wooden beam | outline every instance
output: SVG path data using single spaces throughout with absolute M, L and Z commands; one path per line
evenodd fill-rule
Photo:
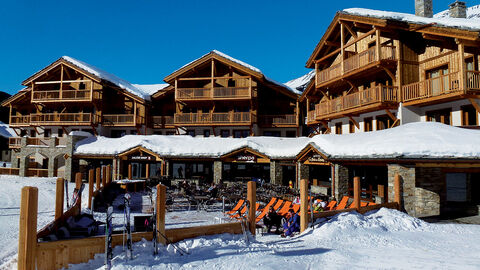
M 213 76 L 213 79 L 247 79 L 251 77 L 252 76 Z M 179 81 L 185 81 L 198 80 L 202 80 L 207 81 L 212 79 L 212 76 L 208 77 L 194 77 L 184 78 L 180 78 L 176 79 Z
M 353 180 L 354 184 L 354 205 L 356 209 L 360 208 L 360 197 L 361 189 L 360 182 L 360 178 L 359 176 L 355 176 Z
M 341 46 L 342 45 L 338 42 L 329 41 L 325 41 L 325 45 L 328 46 L 333 47 L 337 47 L 337 48 Z
M 387 68 L 383 66 L 382 67 L 387 74 L 392 80 L 392 85 L 395 85 L 396 83 L 396 78 L 395 74 L 394 74 Z
M 256 182 L 254 181 L 249 181 L 247 184 L 247 199 L 249 203 L 248 215 L 249 229 L 252 235 L 256 235 Z
M 394 121 L 398 120 L 397 119 L 397 118 L 392 112 L 391 113 L 389 109 L 385 109 L 385 111 L 390 118 Z
M 355 39 L 359 38 L 358 37 L 356 32 L 352 30 L 352 29 L 346 22 L 342 21 L 339 22 L 344 25 L 344 26 L 347 30 L 354 38 Z
M 340 24 L 340 38 L 341 50 L 340 55 L 341 63 L 341 75 L 343 76 L 345 69 L 345 47 L 344 45 L 345 41 L 344 24 Z
M 351 115 L 348 115 L 348 117 L 350 120 L 351 121 L 352 121 L 357 129 L 360 129 L 359 124 Z
M 64 194 L 65 180 L 62 178 L 58 178 L 56 184 L 56 191 L 55 210 L 55 219 L 57 219 L 61 217 L 63 213 L 64 199 Z
M 18 242 L 19 240 L 18 249 L 18 257 L 17 261 L 18 269 L 31 270 L 37 269 L 35 260 L 36 256 L 37 238 L 37 223 L 38 201 L 38 188 L 29 186 L 24 186 L 21 191 L 20 220 Z
M 100 189 L 101 185 L 101 169 L 102 168 L 98 167 L 95 169 L 96 175 L 96 190 L 98 191 Z
M 64 68 L 63 64 L 59 65 L 61 66 L 60 82 L 59 97 L 61 99 L 62 99 L 63 93 L 63 78 Z
M 92 82 L 92 80 L 91 80 L 85 79 L 87 80 L 68 80 L 52 81 L 47 81 L 35 82 L 35 85 L 48 84 L 52 84 L 65 83 L 69 83 L 86 82 Z M 62 66 L 63 68 L 63 65 Z M 61 77 L 62 79 L 62 76 Z
M 165 223 L 166 201 L 166 186 L 162 185 L 163 184 L 158 184 L 157 187 L 156 208 L 156 225 L 158 234 L 157 235 L 157 242 L 162 243 L 160 244 L 166 245 L 166 240 L 161 234 L 165 235 Z
M 458 46 L 458 51 L 459 71 L 460 75 L 459 78 L 460 90 L 463 90 L 466 95 L 467 92 L 467 86 L 466 71 L 465 54 L 464 49 L 465 51 L 465 47 L 463 43 L 459 43 Z
M 94 180 L 95 177 L 94 172 L 95 174 L 94 169 L 90 169 L 89 171 L 88 178 L 88 208 L 91 209 L 92 209 L 92 198 L 93 196 Z
M 480 114 L 480 105 L 475 101 L 476 100 L 472 98 L 468 98 L 468 99 L 477 112 L 477 114 Z
M 308 199 L 308 180 L 306 179 L 301 179 L 300 184 L 300 233 L 301 233 L 307 229 L 308 225 L 308 204 L 309 206 Z
M 382 59 L 381 56 L 381 47 L 380 36 L 381 34 L 379 28 L 375 29 L 376 48 L 376 55 L 377 61 L 380 61 Z

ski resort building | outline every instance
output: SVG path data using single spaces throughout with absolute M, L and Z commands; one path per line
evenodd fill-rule
M 432 18 L 432 1 L 416 0 L 416 15 L 356 8 L 348 9 L 338 12 L 305 65 L 315 69 L 315 76 L 300 98 L 307 112 L 307 125 L 312 128 L 314 134 L 327 133 L 343 134 L 386 129 L 403 124 L 422 121 L 434 121 L 456 126 L 478 128 L 480 111 L 479 48 L 480 22 L 465 18 L 465 4 L 458 1 L 451 5 L 450 15 L 455 17 Z

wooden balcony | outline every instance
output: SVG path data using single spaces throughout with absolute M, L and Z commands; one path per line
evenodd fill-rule
M 231 125 L 250 125 L 252 122 L 251 112 L 228 112 L 226 113 L 189 113 L 175 114 L 175 118 L 174 121 L 176 125 L 202 126 L 209 125 L 222 125 L 226 126 Z
M 250 99 L 252 94 L 251 87 L 216 87 L 214 88 L 178 88 L 176 92 L 176 99 L 185 101 L 192 100 L 214 100 L 237 99 Z
M 153 116 L 152 118 L 153 128 L 173 128 L 174 126 L 174 116 Z
M 377 47 L 375 46 L 348 58 L 343 61 L 343 72 L 342 69 L 342 63 L 338 63 L 333 65 L 326 69 L 322 70 L 317 70 L 316 77 L 316 86 L 318 87 L 332 81 L 340 79 L 350 75 L 358 71 L 365 70 L 363 69 L 371 67 L 375 67 L 382 61 L 396 61 L 396 51 L 395 46 L 387 45 L 382 45 L 380 49 L 380 56 L 377 55 Z
M 10 124 L 9 122 L 10 127 L 20 127 L 29 126 L 30 124 L 30 115 L 11 115 L 10 118 Z
M 37 114 L 30 114 L 30 125 L 66 125 L 89 126 L 98 123 L 97 116 L 91 113 L 39 113 L 41 114 L 35 113 Z
M 48 177 L 48 169 L 43 169 L 31 168 L 27 168 L 26 175 L 28 177 Z
M 322 120 L 340 117 L 349 114 L 358 114 L 376 110 L 393 105 L 396 106 L 398 101 L 397 92 L 397 87 L 380 85 L 378 86 L 337 98 L 320 103 L 315 106 L 315 120 Z
M 9 148 L 12 149 L 16 149 L 21 148 L 21 137 L 12 137 L 10 138 L 9 139 Z
M 144 117 L 142 117 L 138 115 L 132 114 L 104 114 L 103 117 L 102 125 L 107 126 L 134 126 L 141 125 L 145 124 Z
M 33 90 L 32 93 L 32 102 L 85 102 L 92 101 L 93 92 L 90 90 Z
M 264 127 L 297 127 L 298 125 L 297 116 L 294 114 L 287 114 L 285 115 L 263 115 L 259 117 L 259 124 Z
M 5 168 L 1 167 L 0 170 L 0 174 L 3 175 L 19 175 L 19 168 Z
M 466 85 L 467 89 L 461 89 L 463 88 L 460 83 L 460 72 L 451 73 L 434 78 L 402 86 L 402 94 L 404 105 L 422 105 L 433 104 L 438 102 L 442 102 L 446 100 L 461 98 L 462 95 L 467 94 L 478 94 L 480 91 L 480 72 L 476 71 L 467 71 L 466 78 Z
M 315 120 L 315 110 L 310 110 L 312 111 L 308 111 L 307 114 L 307 123 L 305 124 L 310 124 L 314 122 Z

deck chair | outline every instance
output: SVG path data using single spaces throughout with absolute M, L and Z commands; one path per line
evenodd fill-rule
M 292 208 L 294 211 L 294 213 L 298 213 L 300 209 L 300 206 L 302 205 L 298 204 L 294 204 Z
M 364 207 L 368 205 L 368 203 L 363 201 L 360 202 L 360 207 Z M 355 204 L 354 203 L 353 201 L 350 206 L 347 208 L 356 208 Z
M 343 196 L 342 200 L 339 202 L 337 206 L 334 210 L 341 210 L 346 208 L 348 203 L 348 201 L 350 197 L 348 196 Z
M 330 201 L 326 207 L 325 211 L 333 210 L 334 209 L 337 202 L 335 201 Z
M 376 205 L 376 203 L 375 202 L 372 202 L 368 203 L 368 206 Z
M 272 197 L 270 201 L 265 205 L 265 207 L 259 210 L 259 211 L 263 212 L 266 208 L 268 211 L 268 208 L 274 204 L 277 199 L 278 198 Z
M 225 213 L 225 214 L 232 215 L 237 212 L 244 203 L 245 201 L 242 199 L 240 199 L 237 204 L 232 210 Z
M 245 205 L 240 212 L 241 214 L 240 216 L 238 213 L 234 215 L 231 215 L 230 218 L 235 219 L 241 219 L 245 214 L 247 210 L 247 205 Z M 256 203 L 256 207 L 255 210 L 256 212 L 259 208 L 260 204 L 258 203 Z
M 278 214 L 283 216 L 284 215 L 287 213 L 290 208 L 290 207 L 292 203 L 291 201 L 286 201 L 282 208 L 277 212 Z
M 282 199 L 278 199 L 278 200 L 273 207 L 274 210 L 277 211 L 283 203 L 284 201 Z

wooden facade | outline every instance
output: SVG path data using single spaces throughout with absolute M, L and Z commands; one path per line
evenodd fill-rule
M 299 135 L 300 124 L 298 114 L 297 95 L 285 87 L 270 81 L 261 73 L 222 54 L 212 51 L 169 75 L 164 80 L 172 86 L 171 88 L 153 95 L 152 109 L 153 129 L 174 128 L 177 133 L 182 131 L 192 135 L 215 135 L 241 137 L 256 135 L 263 135 L 261 129 L 278 130 L 288 128 L 294 131 L 295 136 Z
M 370 125 L 368 116 L 381 114 L 380 118 L 375 118 L 381 129 L 409 122 L 398 112 L 399 104 L 418 113 L 416 117 L 420 120 L 424 118 L 429 106 L 458 101 L 467 101 L 466 105 L 472 106 L 480 115 L 480 107 L 477 100 L 480 96 L 479 46 L 480 44 L 479 32 L 450 27 L 441 27 L 434 24 L 419 24 L 402 22 L 393 18 L 389 19 L 349 14 L 348 12 L 338 12 L 305 66 L 316 69 L 316 74 L 312 84 L 305 90 L 300 99 L 306 109 L 307 124 L 315 129 L 316 133 L 329 132 L 335 126 L 334 122 L 343 119 L 358 127 L 349 130 L 361 130 L 358 122 L 362 122 L 363 131 L 369 131 Z

